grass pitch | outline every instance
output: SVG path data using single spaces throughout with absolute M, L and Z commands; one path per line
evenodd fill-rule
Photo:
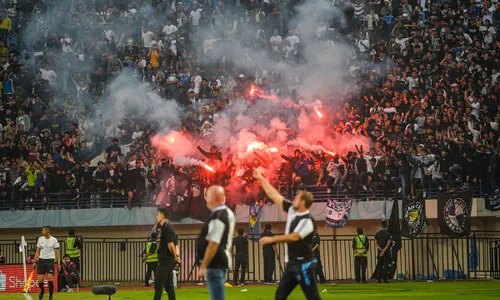
M 360 299 L 381 300 L 393 299 L 402 300 L 410 300 L 421 299 L 425 300 L 470 299 L 476 300 L 487 299 L 500 299 L 500 281 L 494 281 L 477 282 L 471 281 L 457 282 L 424 282 L 402 283 L 396 282 L 389 284 L 344 284 L 320 285 L 320 295 L 322 299 L 333 299 L 337 300 L 350 299 L 356 300 Z M 227 288 L 226 299 L 231 300 L 272 300 L 277 286 L 250 286 Z M 153 298 L 153 290 L 136 290 L 117 287 L 119 292 L 111 298 L 115 300 L 149 300 Z M 198 288 L 184 288 L 177 291 L 177 300 L 209 299 L 208 291 L 205 286 Z M 86 300 L 107 299 L 106 295 L 95 296 L 90 293 L 58 293 L 54 295 L 54 300 Z M 23 294 L 0 294 L 0 299 L 21 300 L 26 299 Z M 298 286 L 288 299 L 293 300 L 302 300 L 306 299 Z M 39 299 L 37 294 L 29 294 L 35 300 Z M 165 293 L 162 299 L 169 299 Z M 44 299 L 48 299 L 47 294 Z

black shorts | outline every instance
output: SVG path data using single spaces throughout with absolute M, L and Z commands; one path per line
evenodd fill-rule
M 50 259 L 39 259 L 39 261 L 37 265 L 37 274 L 39 275 L 43 275 L 47 274 L 54 275 L 54 264 L 55 266 L 54 260 Z

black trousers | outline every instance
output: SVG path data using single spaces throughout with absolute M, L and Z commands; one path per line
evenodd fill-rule
M 315 264 L 310 265 L 306 270 L 302 270 L 302 264 L 289 262 L 285 268 L 285 270 L 277 289 L 275 297 L 276 300 L 285 300 L 290 294 L 297 285 L 301 285 L 300 286 L 307 300 L 321 300 L 319 295 L 317 286 L 315 268 L 316 268 Z
M 315 269 L 316 274 L 319 278 L 320 282 L 324 282 L 326 281 L 325 278 L 323 271 L 322 262 L 320 257 L 316 257 L 317 261 Z
M 148 285 L 149 285 L 149 280 L 151 279 L 152 273 L 154 273 L 156 277 L 156 271 L 158 264 L 157 262 L 147 262 L 147 270 L 145 278 L 145 284 Z
M 163 291 L 163 287 L 167 293 L 169 300 L 175 300 L 176 298 L 175 291 L 173 283 L 173 273 L 174 261 L 170 262 L 159 262 L 155 272 L 155 289 L 154 300 L 161 300 Z
M 376 279 L 380 281 L 381 280 L 387 280 L 390 271 L 389 267 L 390 267 L 391 260 L 391 256 L 389 251 L 386 251 L 383 256 L 380 256 L 380 251 L 379 253 L 376 269 Z
M 80 257 L 76 258 L 71 258 L 71 261 L 75 263 L 77 269 L 80 273 L 80 277 L 81 276 L 80 261 Z
M 273 280 L 273 274 L 275 270 L 275 263 L 276 265 L 275 256 L 274 254 L 272 255 L 264 255 L 264 282 L 272 282 Z
M 233 282 L 237 284 L 238 282 L 238 274 L 241 266 L 241 270 L 240 283 L 244 283 L 248 265 L 248 257 L 241 257 L 243 258 L 236 257 L 235 261 L 235 265 L 233 275 Z
M 366 281 L 367 267 L 367 257 L 363 256 L 358 257 L 357 255 L 354 260 L 355 274 L 355 279 L 357 282 L 362 281 L 360 280 Z

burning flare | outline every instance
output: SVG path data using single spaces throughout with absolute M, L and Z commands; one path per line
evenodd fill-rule
M 318 118 L 323 118 L 323 116 L 321 112 L 319 110 L 315 109 L 316 114 L 320 117 Z
M 211 167 L 209 165 L 205 164 L 204 167 L 204 168 L 213 173 L 215 173 L 215 170 Z
M 247 152 L 253 152 L 255 148 L 256 149 L 262 149 L 265 145 L 262 143 L 256 141 L 252 143 L 247 147 Z

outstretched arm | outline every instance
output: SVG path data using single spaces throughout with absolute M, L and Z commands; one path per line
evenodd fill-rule
M 269 237 L 268 236 L 261 238 L 259 242 L 264 245 L 266 244 L 281 243 L 290 243 L 298 241 L 305 238 L 309 235 L 314 232 L 314 225 L 312 219 L 302 219 L 295 228 L 294 232 L 284 235 L 280 235 Z
M 279 206 L 279 208 L 283 210 L 283 203 L 285 198 L 281 195 L 279 191 L 275 188 L 265 179 L 261 173 L 255 170 L 254 171 L 253 175 L 255 179 L 259 180 L 262 186 L 262 187 L 266 194 L 275 204 Z

